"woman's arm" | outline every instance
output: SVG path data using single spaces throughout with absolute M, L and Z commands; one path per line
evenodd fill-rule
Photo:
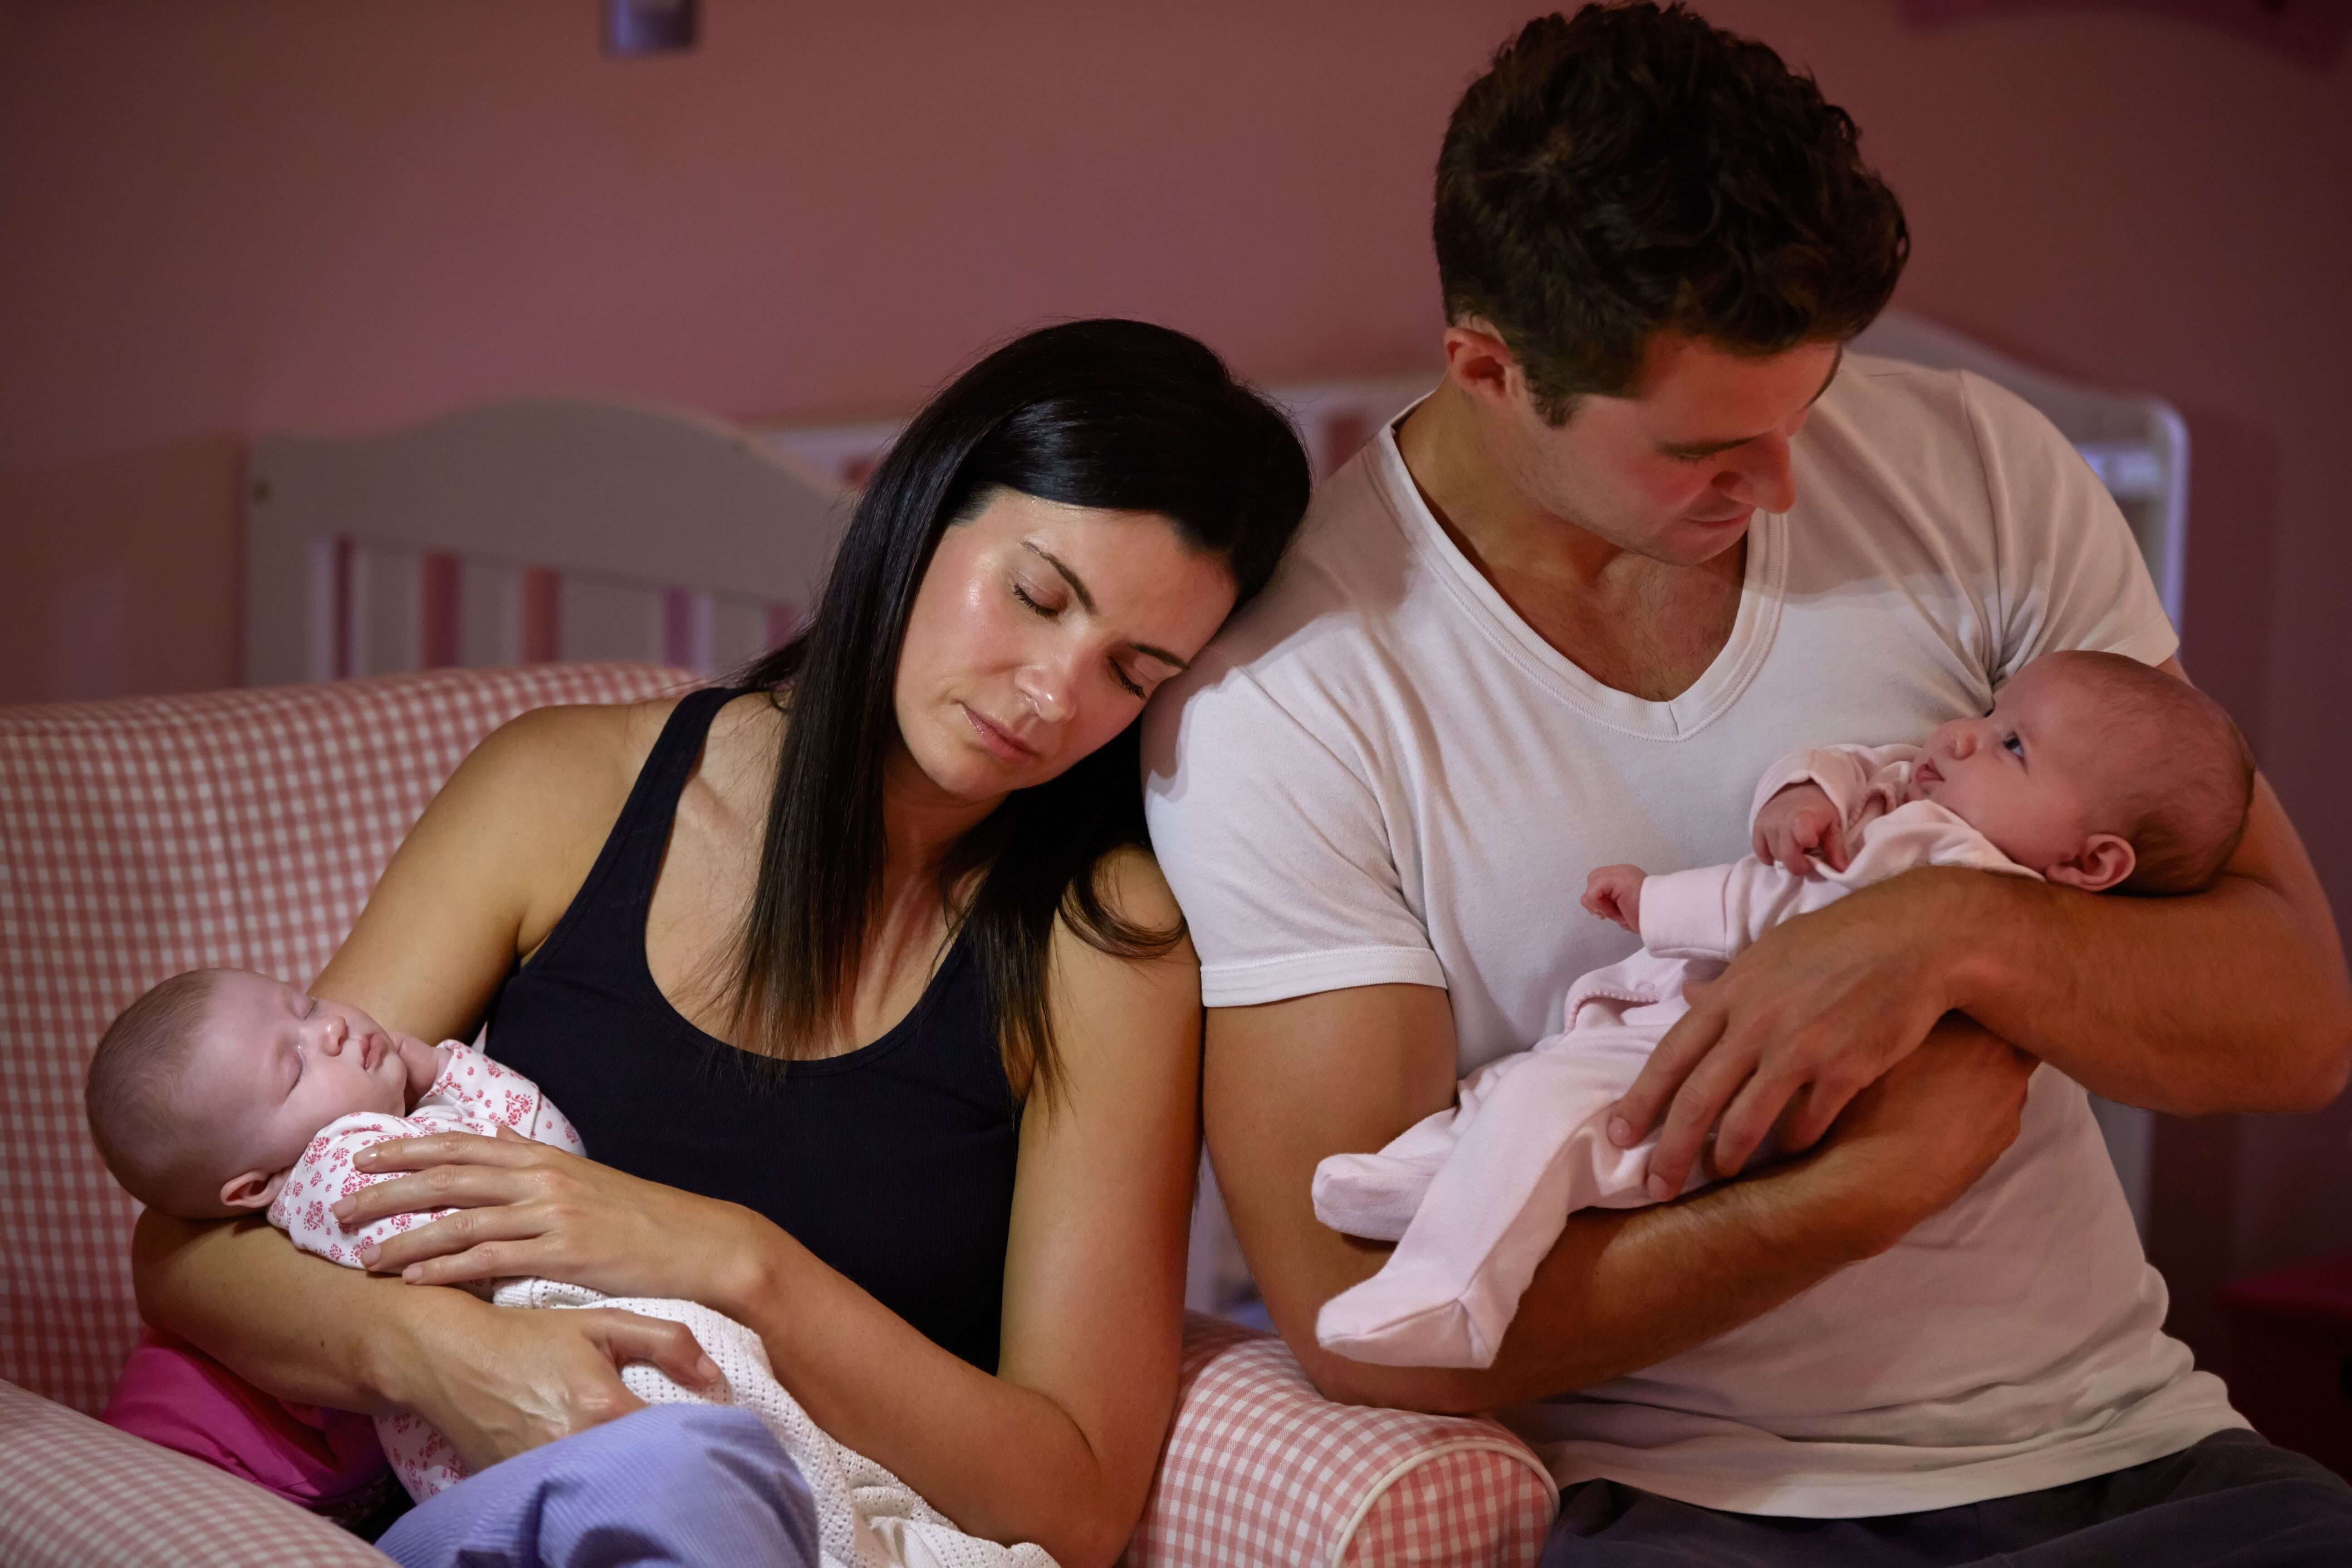
M 615 1294 L 686 1296 L 735 1317 L 761 1336 L 779 1378 L 829 1434 L 888 1467 L 965 1531 L 1004 1542 L 1036 1541 L 1068 1568 L 1113 1561 L 1138 1519 L 1172 1405 L 1181 1335 L 1181 1276 L 1196 1153 L 1200 1013 L 1197 964 L 1187 943 L 1156 961 L 1127 962 L 1101 953 L 1062 928 L 1052 950 L 1053 1012 L 1064 1073 L 1055 1100 L 1034 1095 L 1024 1120 L 1006 1267 L 999 1374 L 992 1377 L 942 1349 L 774 1226 L 745 1208 L 658 1185 L 527 1142 L 447 1135 L 375 1145 L 359 1158 L 369 1170 L 414 1172 L 347 1199 L 352 1224 L 405 1209 L 456 1205 L 457 1213 L 388 1241 L 373 1265 L 427 1284 L 535 1273 Z M 1108 867 L 1116 906 L 1148 926 L 1173 923 L 1174 905 L 1149 858 L 1132 853 Z
M 699 1352 L 685 1352 L 665 1325 L 581 1331 L 519 1322 L 457 1291 L 411 1292 L 298 1252 L 278 1231 L 252 1223 L 187 1224 L 149 1213 L 136 1229 L 132 1268 L 143 1317 L 189 1340 L 260 1387 L 297 1400 L 362 1410 L 414 1408 L 447 1432 L 474 1463 L 486 1462 L 633 1406 L 606 1352 L 619 1349 L 685 1369 L 692 1382 Z M 360 1005 L 389 1026 L 432 1040 L 469 1031 L 516 955 L 544 936 L 581 881 L 614 816 L 659 713 L 642 710 L 569 709 L 527 713 L 485 741 L 449 780 L 395 855 L 353 931 L 312 990 Z
M 476 1469 L 640 1406 L 614 1370 L 627 1361 L 649 1361 L 690 1387 L 709 1382 L 716 1373 L 685 1328 L 619 1312 L 536 1313 L 496 1309 L 457 1289 L 417 1289 L 299 1253 L 274 1228 L 257 1221 L 188 1223 L 150 1210 L 142 1215 L 133 1237 L 134 1275 L 141 1314 L 206 1349 L 263 1391 L 288 1400 L 375 1414 L 402 1409 L 423 1412 Z
M 1100 952 L 1061 927 L 1052 952 L 1053 1016 L 1064 1073 L 1057 1100 L 1033 1094 L 1024 1121 L 1006 1269 L 1000 1373 L 992 1378 L 942 1350 L 794 1245 L 769 1249 L 761 1265 L 770 1281 L 733 1306 L 767 1342 L 780 1377 L 827 1432 L 890 1468 L 966 1531 L 1003 1542 L 1036 1541 L 1068 1568 L 1112 1563 L 1135 1528 L 1172 1410 L 1181 1340 L 1183 1260 L 1196 1160 L 1200 1012 L 1197 963 L 1187 942 L 1159 960 L 1127 962 Z M 1116 907 L 1147 925 L 1172 925 L 1178 913 L 1155 865 L 1131 852 L 1107 867 Z

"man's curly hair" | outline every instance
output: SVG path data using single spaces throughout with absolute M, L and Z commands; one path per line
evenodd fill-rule
M 1583 395 L 1623 395 L 1634 387 L 1647 339 L 1664 328 L 1742 353 L 1769 355 L 1806 342 L 1843 341 L 1864 328 L 1891 297 L 1910 250 L 1898 200 L 1861 159 L 1853 121 L 1765 45 L 1714 27 L 1682 5 L 1600 4 L 1528 22 L 1455 106 L 1438 162 L 1433 229 L 1448 321 L 1481 321 L 1501 335 L 1521 364 L 1543 416 L 1559 425 Z

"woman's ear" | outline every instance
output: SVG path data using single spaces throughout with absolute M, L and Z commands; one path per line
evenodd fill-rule
M 236 1210 L 265 1210 L 275 1199 L 287 1179 L 288 1172 L 271 1173 L 249 1171 L 227 1180 L 221 1188 L 220 1199 L 224 1205 Z
M 2136 853 L 2128 842 L 2116 834 L 2100 833 L 2092 835 L 2081 850 L 2070 860 L 2052 866 L 2043 873 L 2049 881 L 2093 892 L 2104 891 L 2127 879 L 2136 867 Z

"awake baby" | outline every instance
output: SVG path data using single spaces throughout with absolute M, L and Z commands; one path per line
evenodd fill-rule
M 1643 1181 L 1653 1139 L 1622 1150 L 1606 1136 L 1609 1116 L 1667 1029 L 1687 1011 L 1684 985 L 1717 976 L 1731 958 L 1780 921 L 1820 908 L 1855 889 L 1925 865 L 1961 866 L 2096 891 L 2171 894 L 2199 890 L 2218 878 L 2244 832 L 2253 784 L 2253 760 L 2226 712 L 2186 682 L 2117 654 L 2065 651 L 2035 659 L 1999 691 L 1990 714 L 1941 725 L 1923 745 L 1836 746 L 1791 753 L 1765 773 L 1750 812 L 1755 854 L 1729 864 L 1657 876 L 1618 865 L 1591 873 L 1583 906 L 1640 935 L 1643 952 L 1580 978 L 1565 997 L 1560 1033 L 1488 1065 L 1458 1084 L 1456 1106 L 1419 1121 L 1375 1154 L 1336 1154 L 1319 1163 L 1312 1187 L 1318 1217 L 1341 1233 L 1399 1243 L 1379 1274 L 1326 1302 L 1317 1322 L 1320 1344 L 1359 1361 L 1409 1366 L 1490 1366 L 1524 1290 L 1571 1212 L 1588 1206 L 1629 1207 L 1669 1197 Z

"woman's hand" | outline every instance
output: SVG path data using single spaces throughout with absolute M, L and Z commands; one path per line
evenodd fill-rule
M 759 1250 L 761 1219 L 742 1207 L 643 1180 L 503 1131 L 498 1139 L 457 1133 L 390 1141 L 362 1150 L 353 1163 L 364 1173 L 407 1173 L 366 1187 L 332 1207 L 347 1229 L 397 1214 L 447 1208 L 458 1211 L 361 1251 L 366 1268 L 416 1284 L 460 1284 L 519 1276 L 545 1277 L 616 1296 L 682 1297 L 727 1311 L 735 1293 L 729 1283 Z
M 397 1400 L 444 1433 L 473 1470 L 643 1407 L 619 1379 L 618 1367 L 633 1362 L 649 1362 L 686 1387 L 709 1389 L 720 1383 L 720 1373 L 683 1325 L 604 1309 L 529 1310 L 492 1307 L 454 1293 L 433 1291 L 434 1308 L 410 1319 L 410 1353 L 399 1358 L 408 1374 Z

